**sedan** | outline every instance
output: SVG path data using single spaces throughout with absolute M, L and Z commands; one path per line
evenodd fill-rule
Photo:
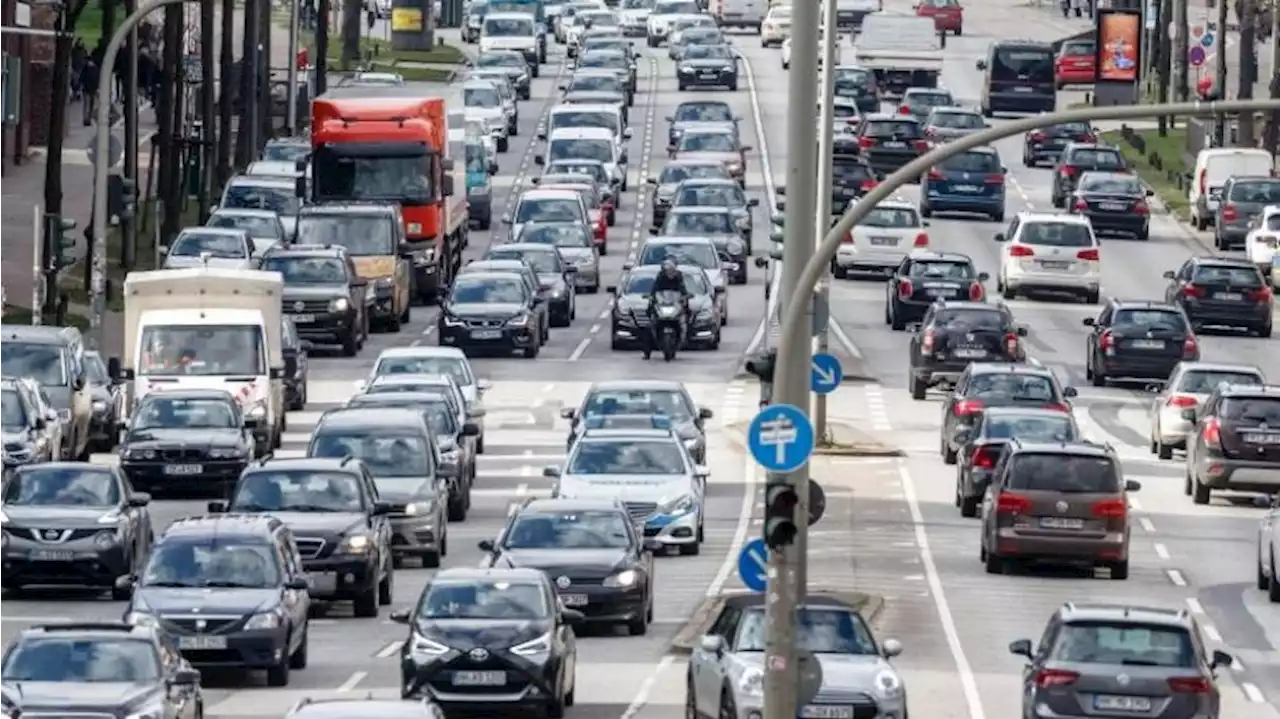
M 748 245 L 742 241 L 737 217 L 730 208 L 709 206 L 675 207 L 669 212 L 661 230 L 650 230 L 654 235 L 685 237 L 703 237 L 709 239 L 714 245 L 717 253 L 726 266 L 732 284 L 746 284 L 748 279 Z
M 576 268 L 574 275 L 575 285 L 578 291 L 593 294 L 599 291 L 601 285 L 599 253 L 594 246 L 590 233 L 578 223 L 537 223 L 525 224 L 516 240 L 517 243 L 555 246 L 566 263 Z
M 1145 188 L 1137 178 L 1130 174 L 1106 172 L 1084 172 L 1068 204 L 1070 213 L 1087 216 L 1096 235 L 1115 233 L 1130 235 L 1145 241 L 1149 236 L 1150 210 L 1147 200 L 1154 192 Z
M 738 90 L 737 58 L 727 45 L 687 45 L 683 50 L 677 65 L 677 74 L 678 90 L 683 91 L 696 87 L 724 87 L 732 91 Z
M 952 107 L 940 107 L 932 110 L 926 118 L 924 128 L 924 134 L 929 141 L 937 143 L 944 142 L 968 135 L 987 128 L 988 125 L 979 111 L 968 109 Z
M 541 289 L 547 298 L 551 327 L 568 327 L 576 317 L 576 284 L 573 277 L 577 270 L 575 266 L 567 263 L 556 249 L 543 244 L 526 244 L 512 243 L 489 248 L 483 260 L 520 260 L 532 266 L 536 272 Z

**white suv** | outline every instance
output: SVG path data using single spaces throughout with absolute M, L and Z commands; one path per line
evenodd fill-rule
M 1015 298 L 1020 292 L 1047 291 L 1078 294 L 1090 305 L 1100 301 L 1101 269 L 1100 245 L 1087 217 L 1063 214 L 1022 212 L 1014 218 L 1005 232 L 995 234 L 994 240 L 1003 243 L 997 287 L 1006 300 Z
M 1274 603 L 1280 602 L 1280 494 L 1273 494 L 1270 499 L 1270 508 L 1259 523 L 1258 554 L 1256 584 L 1259 589 L 1267 591 L 1269 600 Z

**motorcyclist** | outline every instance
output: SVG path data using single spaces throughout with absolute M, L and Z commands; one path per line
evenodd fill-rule
M 662 292 L 677 292 L 681 294 L 682 305 L 688 298 L 689 294 L 685 286 L 683 275 L 673 258 L 667 257 L 662 262 L 649 293 L 648 312 L 650 316 L 649 330 L 645 335 L 645 345 L 643 349 L 643 359 L 649 359 L 656 344 L 656 323 L 654 315 L 656 296 Z

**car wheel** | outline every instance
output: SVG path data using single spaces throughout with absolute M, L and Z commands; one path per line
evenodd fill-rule
M 696 556 L 700 554 L 701 549 L 701 545 L 699 541 L 689 544 L 679 545 L 679 554 L 682 556 Z
M 271 687 L 283 687 L 288 685 L 292 658 L 289 655 L 281 658 L 280 662 L 267 670 L 267 685 Z
M 1165 444 L 1157 440 L 1156 445 L 1156 453 L 1158 458 L 1162 460 L 1169 460 L 1173 458 L 1173 447 Z
M 1193 502 L 1198 505 L 1206 505 L 1210 503 L 1211 497 L 1211 488 L 1200 481 L 1198 476 L 1192 476 L 1193 492 Z
M 353 602 L 353 614 L 357 617 L 368 618 L 377 617 L 379 613 L 379 588 L 376 583 L 362 592 Z
M 1271 574 L 1268 584 L 1268 598 L 1271 603 L 1280 603 L 1280 575 L 1277 571 L 1274 555 L 1270 563 Z
M 1004 561 L 1000 556 L 993 552 L 984 550 L 984 567 L 987 574 L 1003 574 L 1005 568 Z
M 422 564 L 424 568 L 438 568 L 440 565 L 441 557 L 441 553 L 437 551 L 423 553 L 421 556 Z
M 977 517 L 980 497 L 968 497 L 962 495 L 960 506 L 961 516 L 968 518 L 972 518 Z
M 393 603 L 394 595 L 394 570 L 387 565 L 383 579 L 379 582 L 378 593 L 378 603 L 382 606 L 388 606 Z
M 1256 578 L 1255 580 L 1256 588 L 1260 590 L 1268 590 L 1269 586 L 1269 578 L 1264 570 L 1264 564 L 1262 558 L 1262 548 L 1261 543 L 1259 543 L 1256 566 Z
M 1127 580 L 1129 573 L 1129 562 L 1127 559 L 1109 564 L 1110 572 L 1110 576 L 1112 580 Z
M 926 399 L 927 389 L 926 381 L 922 378 L 913 376 L 910 381 L 910 389 L 913 400 L 920 401 Z

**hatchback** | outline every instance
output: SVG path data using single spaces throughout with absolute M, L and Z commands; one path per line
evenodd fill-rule
M 1240 327 L 1265 338 L 1272 335 L 1274 292 L 1254 265 L 1244 259 L 1207 256 L 1189 258 L 1178 271 L 1166 271 L 1163 276 L 1168 282 L 1165 294 L 1166 301 L 1180 305 L 1196 329 L 1205 326 Z
M 1265 377 L 1261 369 L 1249 365 L 1196 362 L 1182 362 L 1175 369 L 1162 390 L 1152 399 L 1149 411 L 1150 437 L 1150 451 L 1161 459 L 1171 459 L 1174 449 L 1184 449 L 1187 435 L 1194 429 L 1194 421 L 1183 418 L 1184 410 L 1199 408 L 1214 390 L 1221 384 L 1266 384 Z

